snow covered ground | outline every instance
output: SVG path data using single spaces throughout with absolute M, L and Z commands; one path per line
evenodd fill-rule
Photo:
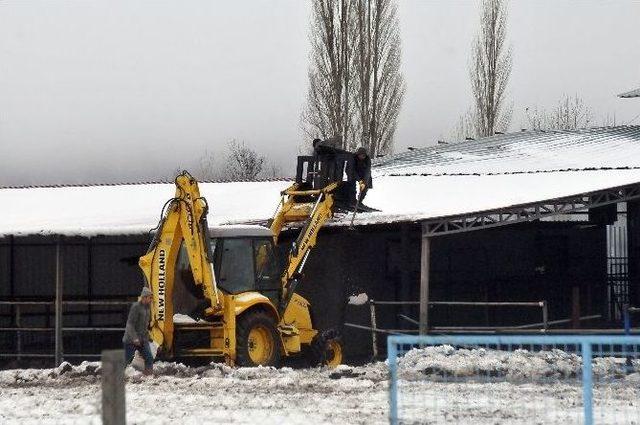
M 336 370 L 323 369 L 257 368 L 233 369 L 220 365 L 189 367 L 174 363 L 157 363 L 155 377 L 145 377 L 131 369 L 127 370 L 127 409 L 129 423 L 148 424 L 257 423 L 261 425 L 281 423 L 304 424 L 372 424 L 388 422 L 388 368 L 382 361 L 356 367 L 342 366 Z M 412 351 L 400 360 L 400 413 L 405 423 L 459 422 L 464 423 L 579 423 L 582 409 L 580 385 L 575 378 L 581 368 L 579 356 L 559 351 L 532 353 L 524 351 L 509 353 L 480 350 L 455 350 L 445 346 Z M 0 371 L 0 424 L 100 424 L 100 363 L 84 363 L 79 366 L 64 365 L 56 369 Z M 596 423 L 640 423 L 640 384 L 639 365 L 634 365 L 635 373 L 624 372 L 624 360 L 598 358 L 594 365 L 595 379 L 607 385 L 597 385 L 594 392 Z M 492 379 L 485 383 L 479 373 Z

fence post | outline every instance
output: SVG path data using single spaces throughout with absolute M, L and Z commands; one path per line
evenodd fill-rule
M 397 369 L 397 345 L 395 341 L 395 337 L 391 336 L 387 340 L 387 349 L 388 365 L 390 373 L 389 388 L 389 420 L 391 425 L 396 425 L 398 424 L 397 387 L 398 376 Z
M 125 362 L 123 350 L 106 350 L 102 352 L 102 421 L 103 425 L 122 425 L 126 424 L 125 387 L 124 380 L 124 364 Z
M 62 242 L 62 238 L 58 237 L 56 244 L 56 269 L 55 292 L 55 363 L 57 367 L 63 362 L 63 342 L 62 338 L 63 316 L 63 306 L 62 302 L 63 294 L 63 263 Z
M 593 412 L 592 399 L 593 395 L 592 390 L 592 347 L 591 342 L 586 342 L 582 342 L 582 359 L 583 363 L 582 368 L 583 394 L 584 418 L 584 425 L 593 425 Z
M 372 351 L 373 359 L 377 359 L 378 355 L 377 338 L 377 323 L 375 307 L 375 301 L 372 299 L 369 300 L 370 310 L 371 324 L 372 332 L 371 330 L 372 338 Z
M 542 303 L 542 309 L 543 323 L 543 327 L 545 331 L 548 330 L 548 305 L 546 300 L 543 300 Z

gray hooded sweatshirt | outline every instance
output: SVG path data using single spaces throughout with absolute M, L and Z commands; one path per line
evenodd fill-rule
M 137 338 L 142 343 L 148 342 L 149 336 L 149 326 L 151 314 L 150 313 L 150 305 L 145 305 L 138 301 L 138 302 L 132 304 L 129 313 L 123 338 L 123 343 L 133 343 Z

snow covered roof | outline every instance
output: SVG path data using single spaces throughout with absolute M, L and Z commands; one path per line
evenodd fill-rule
M 376 161 L 373 168 L 374 186 L 367 194 L 365 204 L 381 211 L 357 215 L 356 224 L 371 224 L 426 220 L 456 215 L 493 210 L 596 191 L 640 182 L 640 125 L 569 131 L 528 131 L 446 145 L 439 145 L 398 154 Z M 0 235 L 53 234 L 91 235 L 102 234 L 134 234 L 146 232 L 157 224 L 161 207 L 174 193 L 174 184 L 156 183 L 152 184 L 45 188 L 0 189 Z M 211 207 L 209 221 L 210 225 L 252 223 L 270 219 L 277 205 L 280 192 L 291 183 L 286 181 L 260 182 L 200 183 L 201 192 L 208 200 Z M 341 216 L 335 219 L 332 225 L 347 225 L 350 217 Z
M 629 98 L 640 97 L 640 88 L 630 91 L 617 95 L 622 98 Z

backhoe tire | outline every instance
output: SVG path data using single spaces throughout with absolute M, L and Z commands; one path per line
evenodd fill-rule
M 237 321 L 236 328 L 236 365 L 243 367 L 254 367 L 259 365 L 276 367 L 280 364 L 281 352 L 280 338 L 274 319 L 263 311 L 250 311 L 240 316 Z
M 344 362 L 344 353 L 341 335 L 336 329 L 328 329 L 318 333 L 313 339 L 310 346 L 310 367 L 321 366 L 336 367 Z

